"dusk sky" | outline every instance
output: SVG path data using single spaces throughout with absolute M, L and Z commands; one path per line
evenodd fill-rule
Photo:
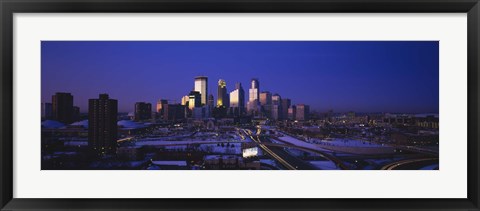
M 195 76 L 208 76 L 208 90 L 217 100 L 217 83 L 220 78 L 226 80 L 228 93 L 233 90 L 236 82 L 241 82 L 245 92 L 245 99 L 248 100 L 248 91 L 251 78 L 258 78 L 260 83 L 260 91 L 270 91 L 292 100 L 292 104 L 309 104 L 312 111 L 325 112 L 332 109 L 336 112 L 354 111 L 359 112 L 428 113 L 439 113 L 439 44 L 435 41 L 253 41 L 43 41 L 41 51 L 41 87 L 42 103 L 51 102 L 51 96 L 57 92 L 70 92 L 74 97 L 74 104 L 80 107 L 81 112 L 88 112 L 88 98 L 98 98 L 99 93 L 108 93 L 112 99 L 118 99 L 120 112 L 133 112 L 135 102 L 150 102 L 154 108 L 158 99 L 176 100 L 180 104 L 181 97 L 188 94 L 193 88 Z

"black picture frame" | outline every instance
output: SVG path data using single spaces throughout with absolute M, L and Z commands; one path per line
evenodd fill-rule
M 0 207 L 4 210 L 50 210 L 57 209 L 64 210 L 68 209 L 87 210 L 117 210 L 122 209 L 145 210 L 304 210 L 370 210 L 374 209 L 391 210 L 479 210 L 479 130 L 479 62 L 480 58 L 479 49 L 479 35 L 480 5 L 478 0 L 323 0 L 138 0 L 71 0 L 0 0 L 1 16 L 1 54 L 0 61 L 1 65 L 0 106 L 0 133 L 1 137 L 0 146 L 1 165 L 0 170 Z M 116 13 L 118 12 L 152 13 L 157 12 L 176 13 L 197 12 L 230 13 L 260 12 L 275 13 L 286 12 L 309 13 L 338 12 L 355 13 L 467 13 L 468 23 L 468 157 L 468 198 L 464 199 L 23 199 L 13 198 L 13 130 L 13 65 L 13 13 Z

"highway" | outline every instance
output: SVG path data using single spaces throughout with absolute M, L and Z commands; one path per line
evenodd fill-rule
M 330 154 L 314 149 L 304 147 L 291 144 L 292 143 L 285 142 L 280 139 L 276 138 L 273 138 L 276 140 L 280 142 L 284 143 L 283 147 L 294 148 L 308 152 L 317 154 L 324 158 L 333 162 L 341 169 L 343 170 L 347 170 L 351 168 L 349 167 L 343 163 L 340 159 Z M 276 144 L 266 144 L 268 145 L 272 145 L 274 146 Z
M 281 157 L 271 150 L 265 145 L 263 144 L 258 136 L 254 137 L 251 131 L 250 130 L 242 129 L 243 132 L 249 137 L 265 152 L 270 156 L 279 162 L 281 165 L 290 170 L 297 170 L 297 168 L 296 168 Z
M 430 163 L 433 161 L 438 161 L 438 158 L 417 158 L 419 159 L 414 159 L 404 160 L 396 162 L 386 165 L 381 168 L 381 170 L 393 170 L 401 168 L 402 166 L 416 164 L 420 164 L 420 163 L 424 165 L 423 163 Z

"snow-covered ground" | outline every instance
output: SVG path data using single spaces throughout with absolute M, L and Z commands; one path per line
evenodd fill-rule
M 330 140 L 312 140 L 313 142 L 314 143 L 322 145 L 335 146 L 355 147 L 383 147 L 382 145 L 366 141 L 359 140 L 345 139 L 334 139 Z
M 313 149 L 321 151 L 330 151 L 322 148 L 318 145 L 313 144 L 309 143 L 303 141 L 292 137 L 285 134 L 282 134 L 285 136 L 279 137 L 277 138 L 280 139 L 280 140 L 300 147 L 310 148 L 308 149 Z
M 344 139 L 322 140 L 318 140 L 316 141 L 318 144 L 306 142 L 285 134 L 283 134 L 284 136 L 278 138 L 279 140 L 301 147 L 303 147 L 320 151 L 330 152 L 333 151 L 338 152 L 342 152 L 356 154 L 377 154 L 392 153 L 394 152 L 393 148 L 392 148 L 378 144 L 357 140 Z

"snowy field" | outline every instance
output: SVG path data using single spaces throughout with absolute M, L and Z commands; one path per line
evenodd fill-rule
M 392 153 L 394 152 L 393 148 L 388 147 L 373 143 L 363 141 L 346 139 L 319 140 L 316 140 L 318 144 L 310 143 L 306 142 L 290 136 L 283 134 L 283 137 L 278 137 L 278 139 L 284 142 L 292 144 L 301 147 L 303 147 L 315 150 L 329 152 L 333 151 L 338 152 L 342 152 L 356 154 L 375 154 Z
M 383 146 L 379 144 L 373 143 L 366 141 L 357 140 L 345 139 L 333 139 L 331 140 L 312 140 L 314 143 L 322 145 L 335 146 L 354 147 L 383 147 Z

